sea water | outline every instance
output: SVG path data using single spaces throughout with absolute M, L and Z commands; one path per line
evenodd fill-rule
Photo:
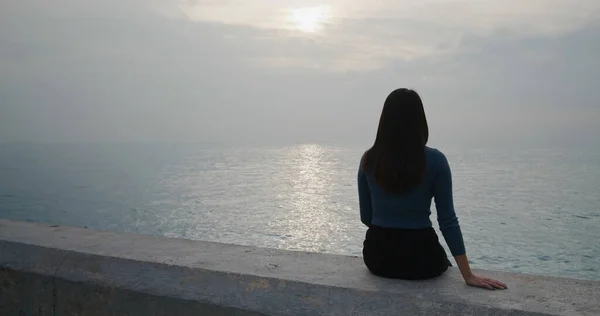
M 4 144 L 0 145 L 0 218 L 84 227 L 95 229 L 137 233 L 285 249 L 359 256 L 366 229 L 359 219 L 356 182 L 356 174 L 361 154 L 367 148 L 362 145 L 302 144 L 271 146 L 221 146 L 202 144 Z M 600 280 L 600 150 L 585 148 L 526 148 L 447 146 L 441 149 L 447 155 L 453 172 L 455 203 L 469 258 L 475 268 Z M 432 204 L 432 221 L 437 230 L 434 204 Z

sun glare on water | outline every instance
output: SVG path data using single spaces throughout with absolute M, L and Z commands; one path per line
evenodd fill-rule
M 317 32 L 323 28 L 324 24 L 328 23 L 331 19 L 331 8 L 328 6 L 317 6 L 313 7 L 309 7 L 299 8 L 291 10 L 290 15 L 290 19 L 294 24 L 296 29 L 303 32 L 309 33 L 313 33 Z

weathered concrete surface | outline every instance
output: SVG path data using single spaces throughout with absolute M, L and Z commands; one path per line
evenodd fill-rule
M 484 271 L 477 271 L 505 281 L 510 289 L 505 291 L 487 291 L 466 286 L 455 267 L 438 279 L 418 282 L 388 280 L 371 276 L 364 267 L 361 258 L 256 248 L 151 236 L 94 231 L 85 229 L 0 220 L 0 315 L 74 315 L 317 315 L 600 315 L 600 282 Z

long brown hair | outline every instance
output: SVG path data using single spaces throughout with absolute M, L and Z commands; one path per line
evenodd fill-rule
M 385 101 L 379 122 L 378 130 L 374 144 L 364 155 L 362 168 L 373 172 L 375 182 L 387 192 L 401 194 L 406 193 L 419 185 L 424 175 L 426 166 L 425 149 L 429 135 L 428 126 L 421 98 L 414 90 L 401 88 L 391 92 Z

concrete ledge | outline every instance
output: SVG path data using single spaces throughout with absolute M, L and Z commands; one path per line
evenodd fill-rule
M 487 291 L 466 286 L 455 268 L 436 280 L 413 282 L 381 279 L 370 275 L 363 265 L 361 258 L 286 251 L 160 237 L 118 233 L 0 220 L 0 315 L 285 315 L 576 315 L 600 315 L 600 307 L 597 301 L 600 282 L 485 271 L 477 271 L 505 281 L 510 288 L 506 291 Z

